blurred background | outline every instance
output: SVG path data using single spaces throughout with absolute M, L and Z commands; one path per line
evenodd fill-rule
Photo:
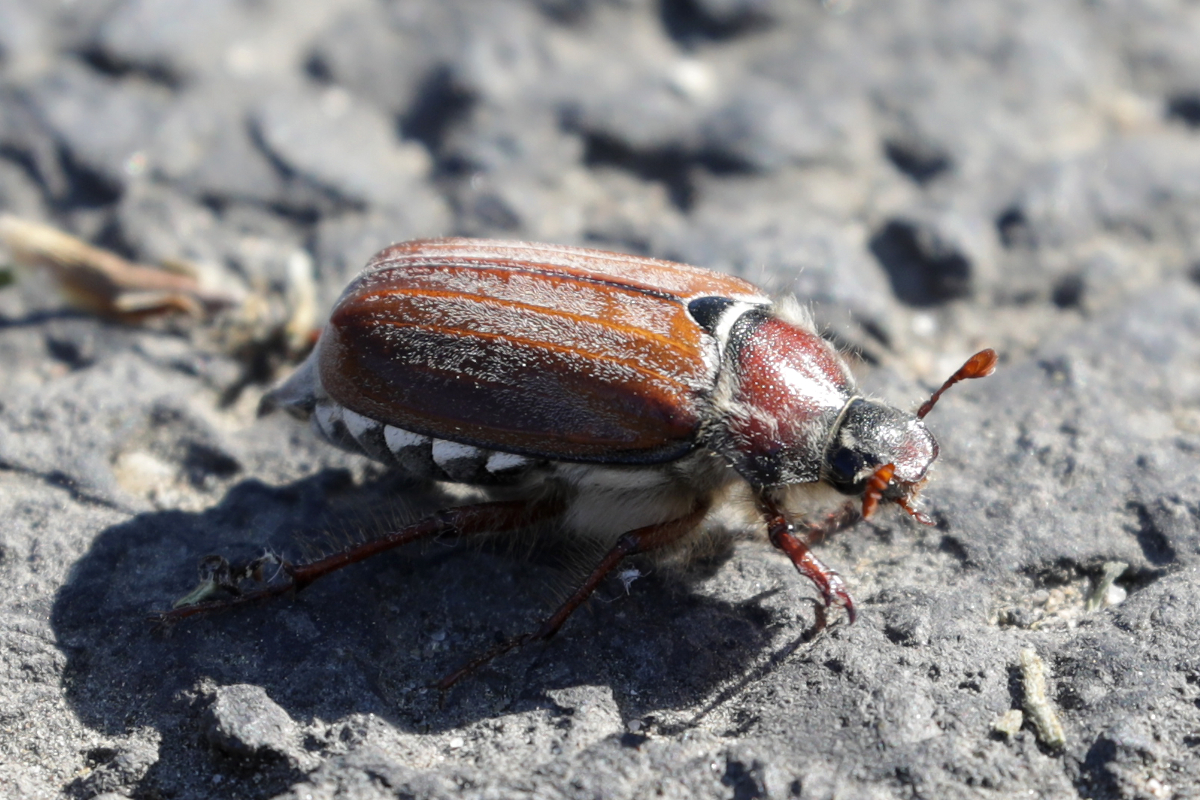
M 179 316 L 145 330 L 64 311 L 65 297 L 0 243 L 0 662 L 0 791 L 11 796 L 461 796 L 611 796 L 814 797 L 1009 796 L 1167 797 L 1199 785 L 1196 737 L 1195 585 L 1200 505 L 1194 479 L 1200 434 L 1196 283 L 1200 281 L 1200 2 L 1168 0 L 0 0 L 0 216 L 48 224 L 137 263 L 169 265 L 234 298 L 306 297 L 317 324 L 350 277 L 383 245 L 420 236 L 471 235 L 578 244 L 674 259 L 730 272 L 813 305 L 819 324 L 898 405 L 917 400 L 984 345 L 1002 351 L 1002 373 L 940 405 L 936 427 L 951 437 L 933 499 L 940 527 L 924 534 L 887 521 L 826 551 L 865 602 L 863 620 L 792 656 L 812 617 L 804 585 L 764 548 L 707 571 L 687 590 L 652 577 L 622 605 L 610 597 L 531 665 L 515 656 L 445 709 L 419 687 L 545 607 L 540 570 L 474 554 L 393 561 L 278 612 L 255 611 L 164 641 L 148 633 L 140 617 L 186 591 L 195 559 L 215 549 L 280 542 L 339 503 L 363 507 L 395 488 L 354 458 L 330 452 L 289 419 L 254 421 L 259 396 L 297 354 L 266 334 L 214 344 Z M 1015 653 L 1031 643 L 1052 655 L 1071 743 L 1059 752 L 1027 726 L 1011 736 L 991 727 L 1004 710 L 1021 707 Z M 1126 566 L 1127 610 L 1074 632 L 1088 587 Z
M 929 0 L 535 0 L 494 2 L 398 0 L 58 0 L 0 3 L 0 208 L 48 221 L 139 260 L 193 260 L 251 283 L 278 282 L 292 251 L 304 250 L 314 261 L 324 308 L 371 253 L 394 240 L 459 233 L 583 244 L 671 258 L 726 270 L 818 303 L 825 324 L 860 347 L 899 354 L 925 379 L 946 372 L 985 341 L 1012 353 L 1058 327 L 1197 262 L 1200 167 L 1200 11 L 1192 2 L 952 3 Z

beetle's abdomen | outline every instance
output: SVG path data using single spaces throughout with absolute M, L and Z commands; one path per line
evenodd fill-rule
M 382 463 L 397 467 L 410 476 L 423 479 L 445 480 L 482 485 L 504 484 L 518 481 L 531 471 L 545 465 L 545 461 L 503 452 L 498 452 L 414 433 L 364 417 L 327 398 L 315 404 L 312 416 L 313 427 L 324 439 L 341 448 L 368 456 Z
M 670 461 L 691 451 L 717 374 L 717 342 L 687 314 L 688 292 L 726 290 L 739 296 L 755 295 L 751 285 L 704 271 L 640 259 L 634 269 L 624 257 L 584 250 L 505 244 L 459 240 L 439 240 L 402 245 L 382 252 L 343 294 L 319 343 L 318 374 L 325 391 L 343 407 L 386 426 L 478 448 L 548 459 L 632 464 Z

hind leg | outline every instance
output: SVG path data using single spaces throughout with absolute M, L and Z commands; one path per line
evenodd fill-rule
M 193 616 L 233 608 L 302 589 L 324 576 L 380 553 L 418 541 L 442 536 L 455 538 L 515 530 L 551 518 L 561 512 L 559 504 L 507 501 L 462 506 L 441 511 L 391 533 L 350 547 L 317 560 L 301 564 L 278 562 L 278 570 L 284 579 L 273 582 L 261 580 L 261 574 L 270 564 L 261 559 L 241 567 L 232 568 L 220 557 L 209 557 L 203 562 L 210 573 L 198 588 L 182 600 L 170 611 L 156 615 L 159 621 L 169 623 Z M 261 588 L 245 592 L 240 591 L 239 584 L 248 579 L 267 584 Z M 235 596 L 226 599 L 210 600 L 206 598 L 223 590 Z

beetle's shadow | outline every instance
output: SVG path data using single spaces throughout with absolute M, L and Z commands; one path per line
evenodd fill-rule
M 258 684 L 297 721 L 336 720 L 352 714 L 374 714 L 407 731 L 439 730 L 547 702 L 547 691 L 568 686 L 609 685 L 624 718 L 701 702 L 718 685 L 736 678 L 777 635 L 770 624 L 772 614 L 755 598 L 731 604 L 689 590 L 684 580 L 653 574 L 636 582 L 628 596 L 614 577 L 577 613 L 555 640 L 498 659 L 444 697 L 426 687 L 494 643 L 496 635 L 526 631 L 551 609 L 564 583 L 562 573 L 536 561 L 437 542 L 380 556 L 332 575 L 296 596 L 180 622 L 164 633 L 147 618 L 193 588 L 198 560 L 214 552 L 233 559 L 259 556 L 265 547 L 297 556 L 296 536 L 320 542 L 323 530 L 386 527 L 397 515 L 389 511 L 365 516 L 355 509 L 379 507 L 406 489 L 390 477 L 358 485 L 344 471 L 330 470 L 279 488 L 248 479 L 234 486 L 218 505 L 198 513 L 171 511 L 144 513 L 101 532 L 54 600 L 51 622 L 68 660 L 66 694 L 83 723 L 110 736 L 141 725 L 160 729 L 165 747 L 172 729 L 196 743 L 203 702 L 197 702 L 197 685 Z

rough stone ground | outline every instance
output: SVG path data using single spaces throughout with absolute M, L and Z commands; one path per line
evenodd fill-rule
M 144 618 L 188 590 L 204 554 L 248 555 L 383 527 L 423 502 L 396 479 L 322 445 L 289 418 L 254 419 L 263 380 L 238 390 L 245 366 L 180 328 L 127 328 L 71 312 L 45 282 L 25 275 L 0 292 L 0 793 L 7 797 L 714 797 L 1183 797 L 1200 795 L 1200 4 L 1188 0 L 944 2 L 937 0 L 337 0 L 0 0 L 0 210 L 52 223 L 144 261 L 184 257 L 249 286 L 277 289 L 298 251 L 314 260 L 323 309 L 370 252 L 395 239 L 451 233 L 595 244 L 722 268 L 813 302 L 833 337 L 860 352 L 864 383 L 899 403 L 916 402 L 975 349 L 991 344 L 1004 354 L 994 378 L 954 390 L 931 419 L 944 453 L 927 495 L 935 529 L 887 515 L 822 546 L 861 601 L 861 621 L 812 638 L 812 592 L 778 553 L 753 536 L 681 576 L 657 570 L 625 591 L 614 579 L 549 646 L 504 658 L 443 699 L 423 687 L 496 638 L 528 628 L 562 590 L 553 557 L 433 546 L 389 555 L 336 576 L 287 601 L 187 623 L 162 636 Z M 1028 723 L 1010 737 L 992 726 L 1025 700 L 1017 664 L 1023 647 L 1043 657 L 1067 744 L 1047 747 Z M 1127 563 L 1108 608 L 1089 611 L 1084 602 L 1109 562 Z

